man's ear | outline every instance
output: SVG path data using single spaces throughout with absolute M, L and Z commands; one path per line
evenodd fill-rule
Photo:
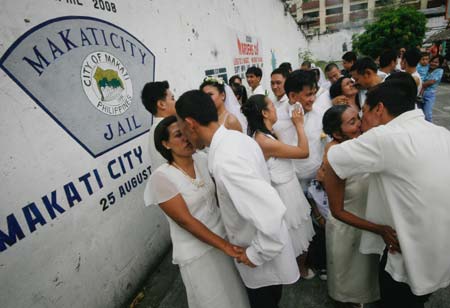
M 157 107 L 157 109 L 164 110 L 166 109 L 166 102 L 163 100 L 158 100 L 156 105 Z
M 385 107 L 383 103 L 384 102 L 380 102 L 376 105 L 375 109 L 376 108 L 375 110 L 377 115 L 381 117 L 384 111 L 385 111 Z
M 293 102 L 297 102 L 298 100 L 298 96 L 296 92 L 291 91 L 291 92 L 288 93 L 288 95 L 289 101 Z
M 196 120 L 190 117 L 186 117 L 185 120 L 187 126 L 192 130 L 194 130 L 198 128 L 199 124 Z

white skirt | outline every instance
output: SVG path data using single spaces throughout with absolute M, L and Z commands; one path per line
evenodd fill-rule
M 308 251 L 309 245 L 315 233 L 312 222 L 310 217 L 309 220 L 305 221 L 297 227 L 293 227 L 288 229 L 289 234 L 290 236 L 294 251 L 296 257 Z
M 187 264 L 180 267 L 181 276 L 186 289 L 189 308 L 231 308 L 250 308 L 247 295 L 245 288 L 234 264 L 232 258 L 215 248 L 211 248 L 207 253 Z
M 311 209 L 310 205 L 303 193 L 303 190 L 299 183 L 297 178 L 294 177 L 293 179 L 285 183 L 273 185 L 279 194 L 281 199 L 286 207 L 285 219 L 296 257 L 297 257 L 308 250 L 309 244 L 315 234 L 312 223 L 312 220 L 310 215 Z
M 327 269 L 328 279 L 327 277 L 328 293 L 332 299 L 342 302 L 365 303 L 374 302 L 380 298 L 379 292 L 378 273 L 379 255 L 374 254 L 370 255 L 361 254 L 358 250 L 362 231 L 335 219 L 331 214 L 326 224 L 326 239 Z

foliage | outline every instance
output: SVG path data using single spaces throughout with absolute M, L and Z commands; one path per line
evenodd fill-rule
M 300 63 L 306 61 L 308 61 L 312 63 L 316 60 L 313 57 L 313 56 L 312 52 L 307 49 L 303 51 L 303 50 L 300 49 L 298 53 L 298 57 L 300 61 Z
M 373 59 L 381 54 L 383 50 L 389 49 L 393 49 L 397 50 L 402 47 L 408 48 L 417 46 L 422 44 L 423 39 L 425 35 L 426 25 L 426 18 L 424 14 L 411 7 L 404 6 L 395 9 L 389 8 L 380 12 L 376 22 L 369 24 L 365 26 L 365 32 L 359 35 L 353 36 L 352 41 L 353 49 L 357 51 L 359 54 L 371 56 Z
M 323 71 L 324 69 L 324 68 L 328 63 L 327 61 L 319 60 L 318 60 L 314 57 L 312 52 L 310 50 L 306 49 L 305 50 L 299 49 L 298 54 L 299 62 L 300 64 L 304 62 L 305 61 L 309 61 L 310 63 L 314 63 L 316 67 L 320 67 Z

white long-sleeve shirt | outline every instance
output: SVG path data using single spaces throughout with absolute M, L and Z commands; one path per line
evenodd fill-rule
M 273 285 L 294 283 L 299 277 L 299 272 L 291 242 L 284 219 L 286 209 L 277 192 L 270 184 L 270 178 L 262 151 L 256 142 L 251 138 L 243 134 L 225 128 L 221 126 L 213 136 L 208 155 L 208 167 L 215 180 L 219 205 L 223 222 L 230 242 L 236 245 L 246 248 L 247 255 L 251 262 L 258 267 L 252 268 L 242 264 L 236 264 L 245 285 L 250 288 L 258 288 Z

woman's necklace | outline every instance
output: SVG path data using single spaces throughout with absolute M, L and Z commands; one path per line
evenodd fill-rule
M 192 184 L 198 188 L 200 188 L 204 186 L 206 184 L 200 179 L 195 179 L 193 178 L 178 165 L 174 162 L 172 162 L 172 165 L 179 170 L 189 179 Z M 198 175 L 197 176 L 198 178 Z

